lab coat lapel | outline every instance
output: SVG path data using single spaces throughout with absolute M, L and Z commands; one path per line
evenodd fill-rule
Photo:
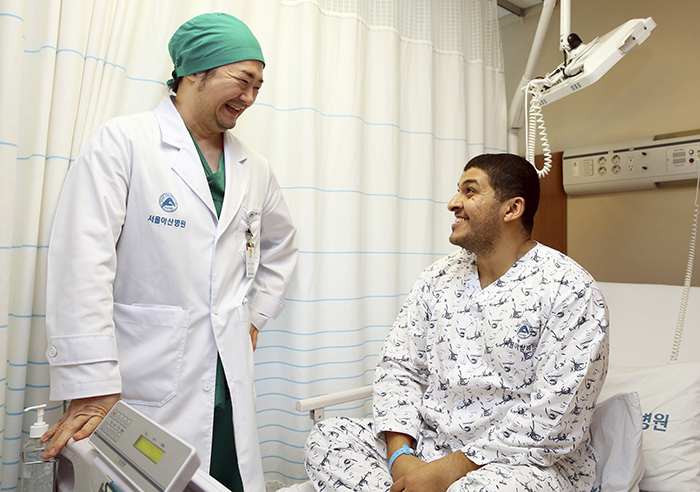
M 249 179 L 249 167 L 247 164 L 247 155 L 235 138 L 228 131 L 224 135 L 224 148 L 226 176 L 225 193 L 217 231 L 217 237 L 221 235 L 229 226 L 239 210 L 246 195 L 250 184 Z
M 160 103 L 155 112 L 161 131 L 163 143 L 172 147 L 179 149 L 177 156 L 173 159 L 171 167 L 204 203 L 216 218 L 216 210 L 201 162 L 191 137 L 179 113 L 169 97 Z

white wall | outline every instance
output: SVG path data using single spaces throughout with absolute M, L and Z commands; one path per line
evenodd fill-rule
M 570 148 L 700 128 L 700 58 L 698 54 L 699 38 L 700 0 L 572 0 L 572 32 L 579 34 L 585 44 L 632 18 L 652 17 L 658 24 L 644 44 L 634 48 L 596 84 L 545 107 L 543 111 L 553 152 Z M 695 193 L 695 187 L 686 187 L 568 198 L 568 253 L 592 273 L 599 281 L 645 283 L 683 284 L 689 248 Z M 509 101 L 522 75 L 539 17 L 539 8 L 533 8 L 522 21 L 515 19 L 501 21 L 507 92 Z M 534 75 L 544 75 L 562 62 L 562 54 L 558 51 L 559 11 L 557 7 Z M 696 267 L 692 285 L 700 286 L 700 267 Z

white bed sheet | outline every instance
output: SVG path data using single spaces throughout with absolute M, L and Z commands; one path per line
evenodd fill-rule
M 671 353 L 683 288 L 679 286 L 648 284 L 631 284 L 598 282 L 610 310 L 610 363 L 618 366 L 631 367 L 641 367 L 658 366 L 668 363 Z M 693 362 L 700 361 L 700 287 L 691 287 L 678 359 L 679 362 Z

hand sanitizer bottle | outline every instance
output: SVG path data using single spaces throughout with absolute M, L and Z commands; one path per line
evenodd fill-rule
M 37 409 L 37 422 L 31 426 L 29 438 L 23 449 L 21 456 L 22 472 L 21 479 L 20 492 L 53 492 L 56 460 L 55 458 L 47 460 L 43 459 L 42 455 L 46 447 L 46 443 L 41 442 L 40 438 L 49 428 L 48 424 L 44 422 L 44 409 L 46 405 L 42 405 L 26 408 L 24 412 Z

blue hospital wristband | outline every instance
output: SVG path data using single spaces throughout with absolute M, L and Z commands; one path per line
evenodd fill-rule
M 404 454 L 414 455 L 414 450 L 409 447 L 409 446 L 405 444 L 395 452 L 391 457 L 388 464 L 389 470 L 391 471 L 394 461 L 400 456 Z

